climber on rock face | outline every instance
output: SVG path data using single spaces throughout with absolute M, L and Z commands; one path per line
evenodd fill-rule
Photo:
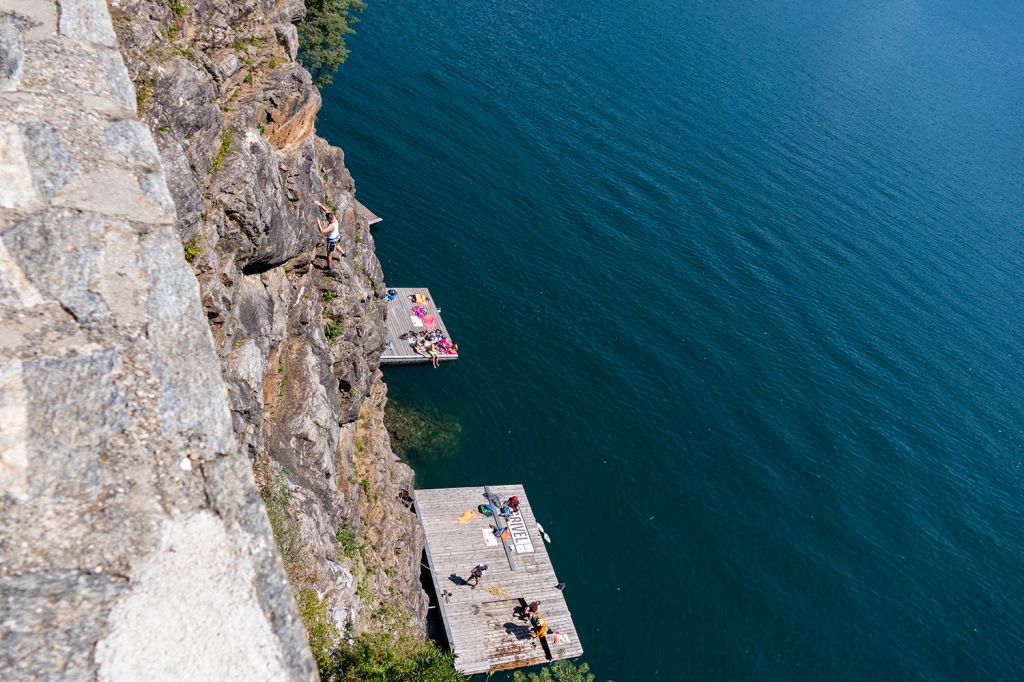
M 326 256 L 327 262 L 327 269 L 331 271 L 333 262 L 333 253 L 340 240 L 341 235 L 338 220 L 334 213 L 326 206 L 319 202 L 315 202 L 325 215 L 325 222 L 318 217 L 316 222 L 320 233 L 327 236 Z

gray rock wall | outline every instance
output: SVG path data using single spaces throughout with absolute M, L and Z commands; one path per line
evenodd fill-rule
M 0 551 L 0 676 L 4 679 L 313 679 L 317 675 L 245 451 L 238 451 L 238 387 L 254 378 L 239 365 L 239 379 L 226 385 L 220 361 L 231 353 L 214 340 L 196 280 L 183 255 L 179 231 L 193 207 L 182 193 L 190 178 L 181 175 L 154 141 L 148 127 L 137 120 L 136 104 L 144 99 L 135 91 L 118 46 L 106 5 L 100 0 L 0 0 Z M 271 243 L 297 250 L 296 239 L 256 229 L 257 241 L 243 262 L 266 263 Z
M 381 416 L 386 393 L 377 370 L 383 340 L 383 276 L 367 221 L 355 211 L 355 185 L 340 151 L 315 135 L 314 124 L 322 101 L 307 72 L 297 60 L 295 23 L 305 14 L 302 0 L 186 1 L 177 15 L 164 0 L 112 0 L 110 4 L 119 43 L 129 72 L 141 97 L 141 117 L 153 133 L 178 213 L 176 227 L 188 250 L 228 390 L 233 435 L 254 466 L 264 493 L 285 489 L 283 515 L 278 526 L 288 545 L 285 560 L 294 589 L 311 589 L 326 603 L 339 630 L 380 626 L 379 613 L 393 614 L 397 605 L 405 608 L 417 626 L 425 619 L 426 601 L 418 580 L 422 539 L 409 503 L 413 473 L 393 456 Z M 314 200 L 335 205 L 342 220 L 342 237 L 332 271 L 327 271 Z

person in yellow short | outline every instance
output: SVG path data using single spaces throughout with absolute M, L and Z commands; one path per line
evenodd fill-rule
M 536 615 L 531 617 L 530 621 L 533 628 L 532 636 L 535 638 L 539 638 L 546 637 L 547 633 L 547 625 L 546 620 Z

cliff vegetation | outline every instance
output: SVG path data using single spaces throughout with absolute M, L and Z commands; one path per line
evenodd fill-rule
M 361 0 L 306 0 L 307 13 L 299 28 L 302 63 L 310 72 L 316 85 L 321 88 L 331 83 L 339 66 L 346 61 L 350 53 L 345 43 L 345 36 L 356 33 L 352 27 L 359 20 L 355 15 L 366 7 Z

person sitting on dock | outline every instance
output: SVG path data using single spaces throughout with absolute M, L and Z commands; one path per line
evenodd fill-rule
M 433 368 L 439 367 L 439 356 L 440 354 L 436 346 L 436 343 L 429 343 L 427 346 L 427 353 L 431 360 Z
M 479 584 L 480 580 L 488 568 L 488 564 L 479 564 L 471 571 L 469 579 L 465 582 L 473 589 Z
M 425 340 L 421 338 L 415 338 L 412 344 L 413 349 L 416 354 L 426 357 L 429 357 L 427 350 L 427 344 Z
M 544 638 L 547 634 L 547 624 L 545 620 L 538 615 L 535 615 L 530 617 L 530 621 L 532 628 L 532 636 L 535 638 Z
M 539 608 L 541 601 L 537 600 L 531 602 L 524 608 L 520 617 L 523 620 L 530 620 L 539 615 Z
M 515 496 L 510 497 L 507 504 L 513 514 L 518 513 L 520 504 L 519 496 Z
M 339 225 L 337 218 L 331 210 L 326 206 L 319 202 L 315 202 L 320 209 L 325 213 L 326 223 L 325 225 L 318 216 L 317 221 L 317 225 L 320 233 L 327 236 L 326 257 L 328 270 L 332 269 L 333 252 L 340 241 L 341 237 Z

